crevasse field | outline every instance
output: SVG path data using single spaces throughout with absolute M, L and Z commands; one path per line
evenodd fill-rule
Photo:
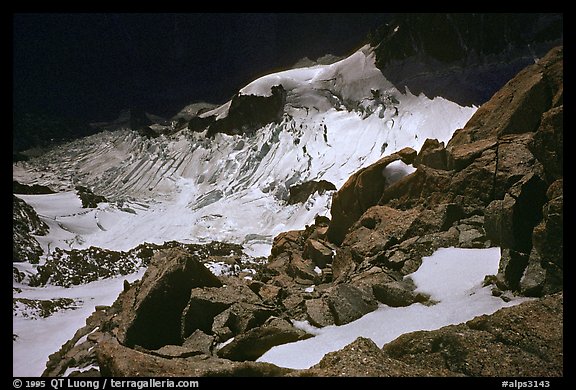
M 269 256 L 273 238 L 280 232 L 303 228 L 318 215 L 330 216 L 331 192 L 312 196 L 303 204 L 288 205 L 286 201 L 290 186 L 313 180 L 328 180 L 339 189 L 352 173 L 408 145 L 418 151 L 427 137 L 447 142 L 455 130 L 464 126 L 477 107 L 463 107 L 439 97 L 432 99 L 397 90 L 374 65 L 374 53 L 366 46 L 337 63 L 289 70 L 265 76 L 247 85 L 239 93 L 267 96 L 272 86 L 281 84 L 288 93 L 281 123 L 269 124 L 250 135 L 217 134 L 214 138 L 184 130 L 172 135 L 149 139 L 129 130 L 101 133 L 62 145 L 34 160 L 13 164 L 13 178 L 21 183 L 46 185 L 60 193 L 45 195 L 17 195 L 33 207 L 50 228 L 49 235 L 36 237 L 44 249 L 43 263 L 55 248 L 78 249 L 94 246 L 115 250 L 128 250 L 144 242 L 157 243 L 173 240 L 189 243 L 202 243 L 216 240 L 243 244 L 246 253 L 252 256 Z M 274 348 L 260 359 L 289 367 L 306 367 L 320 360 L 323 354 L 340 348 L 362 335 L 370 337 L 381 345 L 406 332 L 418 329 L 432 329 L 498 310 L 504 303 L 479 287 L 484 275 L 497 273 L 498 248 L 482 250 L 443 250 L 425 261 L 412 277 L 418 287 L 441 303 L 431 307 L 415 305 L 405 308 L 382 307 L 351 324 L 314 331 L 319 335 L 306 341 Z M 97 305 L 112 303 L 121 290 L 123 279 L 136 280 L 143 271 L 129 277 L 109 279 L 67 289 L 53 286 L 39 288 L 13 283 L 23 291 L 13 297 L 44 299 L 67 297 L 77 298 L 75 310 L 66 310 L 44 319 L 29 319 L 14 312 L 13 375 L 18 376 L 39 376 L 44 369 L 47 358 L 71 337 Z M 83 209 L 74 189 L 77 184 L 85 185 L 110 200 L 94 209 Z M 388 167 L 383 174 L 395 179 L 413 171 L 413 167 L 398 163 Z M 201 115 L 227 116 L 229 103 Z M 27 263 L 13 263 L 20 270 L 32 274 L 35 268 Z M 473 266 L 462 269 L 456 259 L 474 261 Z M 450 272 L 439 270 L 451 261 Z M 306 357 L 295 360 L 288 355 Z

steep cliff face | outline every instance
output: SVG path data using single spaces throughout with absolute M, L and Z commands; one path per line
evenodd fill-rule
M 422 148 L 417 158 L 417 171 L 394 183 L 384 186 L 381 178 L 362 182 L 350 180 L 335 195 L 331 210 L 332 220 L 328 229 L 328 239 L 341 246 L 336 256 L 338 264 L 347 264 L 345 268 L 351 270 L 360 265 L 364 257 L 377 256 L 379 262 L 385 264 L 398 257 L 397 252 L 403 241 L 430 233 L 448 232 L 450 227 L 462 219 L 474 217 L 480 221 L 481 229 L 486 235 L 486 244 L 504 248 L 498 285 L 533 296 L 562 290 L 562 225 L 563 99 L 563 47 L 556 47 L 537 63 L 528 67 L 511 80 L 476 112 L 464 128 L 457 131 L 445 147 L 441 144 Z M 402 212 L 404 226 L 393 241 L 379 248 L 378 253 L 368 252 L 362 243 L 368 232 L 381 230 L 395 220 L 392 214 Z M 377 191 L 379 196 L 362 197 L 364 214 L 360 213 L 355 203 L 337 201 L 352 196 L 358 201 L 360 194 Z M 430 159 L 432 155 L 442 155 L 442 159 Z
M 553 47 L 562 43 L 563 35 L 563 14 L 498 13 L 484 14 L 480 13 L 396 14 L 393 22 L 382 27 L 370 36 L 371 44 L 377 47 L 377 64 L 387 79 L 400 89 L 406 87 L 416 94 L 423 93 L 430 97 L 441 96 L 464 105 L 472 104 L 479 105 L 485 102 L 519 71 L 542 56 Z

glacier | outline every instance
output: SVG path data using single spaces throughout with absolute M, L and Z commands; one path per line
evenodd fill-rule
M 463 127 L 478 107 L 464 107 L 440 97 L 431 98 L 396 89 L 375 66 L 375 55 L 368 45 L 342 60 L 331 64 L 286 70 L 259 78 L 240 90 L 239 94 L 268 96 L 273 86 L 282 85 L 287 95 L 282 119 L 245 134 L 231 135 L 217 133 L 211 138 L 205 133 L 188 130 L 147 138 L 131 130 L 106 131 L 56 147 L 38 158 L 13 164 L 13 179 L 25 184 L 42 184 L 60 192 L 46 195 L 16 195 L 31 205 L 50 228 L 49 235 L 36 237 L 45 252 L 41 265 L 55 248 L 81 249 L 93 246 L 115 250 L 128 250 L 143 242 L 158 243 L 173 240 L 189 243 L 203 243 L 216 240 L 243 244 L 246 253 L 255 257 L 269 255 L 273 238 L 280 232 L 304 228 L 318 216 L 330 216 L 331 191 L 313 195 L 305 203 L 287 204 L 290 186 L 314 180 L 327 180 L 339 189 L 351 174 L 404 147 L 419 149 L 428 137 L 447 143 L 455 130 Z M 14 333 L 20 337 L 14 342 L 14 376 L 36 376 L 41 374 L 49 353 L 57 351 L 62 343 L 73 335 L 73 327 L 61 327 L 62 321 L 69 317 L 72 324 L 80 324 L 96 305 L 106 304 L 121 291 L 121 283 L 111 280 L 98 282 L 108 293 L 85 297 L 86 286 L 73 287 L 63 293 L 61 289 L 37 288 L 13 284 L 22 290 L 14 293 L 14 297 L 59 296 L 81 296 L 80 309 L 59 313 L 40 321 L 13 317 Z M 86 186 L 110 200 L 93 209 L 83 209 L 73 189 L 77 184 Z M 199 115 L 226 118 L 230 106 L 229 102 Z M 21 271 L 33 273 L 35 266 L 25 263 L 13 263 Z M 37 333 L 41 329 L 59 329 L 57 338 Z M 393 173 L 395 178 L 411 171 L 412 167 L 397 167 Z
M 286 205 L 290 186 L 313 180 L 327 180 L 339 189 L 351 174 L 386 155 L 408 146 L 418 151 L 427 137 L 447 142 L 455 130 L 463 127 L 477 107 L 463 107 L 439 97 L 433 99 L 396 90 L 374 65 L 374 55 L 368 46 L 363 48 L 337 63 L 289 70 L 265 76 L 251 83 L 241 90 L 242 94 L 266 95 L 274 85 L 282 85 L 288 93 L 281 123 L 271 123 L 250 134 L 236 135 L 216 134 L 214 138 L 187 130 L 150 139 L 130 130 L 101 133 L 60 146 L 33 161 L 15 163 L 13 170 L 13 179 L 26 184 L 43 184 L 61 192 L 53 195 L 19 196 L 33 206 L 50 226 L 50 235 L 38 239 L 45 249 L 57 247 L 82 249 L 92 245 L 115 250 L 127 250 L 145 241 L 159 243 L 169 240 L 200 243 L 215 240 L 242 243 L 255 254 L 266 255 L 274 236 L 283 231 L 301 229 L 317 215 L 329 216 L 331 194 L 317 195 L 302 204 Z M 72 190 L 76 184 L 86 185 L 111 201 L 92 210 L 78 209 Z M 227 116 L 228 104 L 200 115 Z M 59 203 L 69 204 L 71 209 L 55 207 Z

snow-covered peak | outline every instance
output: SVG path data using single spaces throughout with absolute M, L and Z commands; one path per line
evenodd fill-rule
M 348 57 L 332 64 L 326 65 L 318 65 L 288 70 L 264 76 L 252 82 L 240 90 L 240 94 L 263 96 L 270 96 L 272 87 L 280 84 L 287 92 L 287 103 L 292 106 L 306 105 L 317 110 L 324 111 L 334 107 L 331 103 L 334 98 L 357 103 L 365 99 L 372 98 L 372 90 L 386 91 L 393 92 L 394 86 L 384 78 L 382 74 L 375 65 L 375 55 L 369 46 L 365 46 Z

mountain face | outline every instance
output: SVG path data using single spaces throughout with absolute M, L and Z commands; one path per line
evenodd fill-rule
M 393 22 L 381 27 L 371 35 L 370 42 L 376 49 L 376 64 L 386 78 L 400 90 L 407 88 L 414 94 L 424 93 L 428 97 L 442 96 L 461 105 L 480 105 L 487 101 L 509 80 L 521 70 L 543 56 L 552 48 L 562 43 L 563 35 L 563 14 L 545 13 L 534 14 L 526 13 L 508 14 L 457 13 L 425 14 L 411 13 L 396 15 Z
M 15 262 L 14 374 L 43 375 L 198 376 L 450 375 L 507 376 L 562 376 L 562 332 L 563 246 L 562 231 L 563 209 L 563 49 L 559 46 L 522 71 L 480 107 L 465 107 L 447 99 L 404 91 L 384 76 L 382 50 L 393 42 L 365 47 L 336 63 L 293 69 L 264 76 L 240 90 L 226 105 L 184 110 L 180 121 L 146 124 L 152 133 L 125 129 L 107 131 L 60 146 L 35 159 L 14 164 L 13 175 L 18 182 L 48 186 L 58 193 L 18 194 L 15 202 L 29 204 L 49 229 L 44 236 L 31 232 L 41 249 L 39 266 Z M 73 302 L 66 307 L 67 335 L 55 316 L 43 322 L 44 329 L 57 329 L 64 339 L 50 344 L 34 338 L 35 322 L 17 315 L 23 304 L 38 305 L 65 296 Z M 498 331 L 509 325 L 515 317 L 526 339 L 522 342 Z M 426 46 L 425 54 L 448 64 L 466 57 L 446 57 Z M 339 351 L 359 335 L 357 328 L 372 329 L 374 342 L 361 338 Z M 399 50 L 388 63 L 413 59 L 414 52 Z M 539 370 L 531 370 L 514 355 L 530 359 Z M 23 360 L 37 372 L 23 371 Z M 478 51 L 487 63 L 493 54 Z M 331 332 L 347 331 L 346 338 Z M 89 194 L 92 203 L 80 198 Z M 446 268 L 434 271 L 444 261 Z
M 172 239 L 199 242 L 216 240 L 242 243 L 257 248 L 271 245 L 274 236 L 283 231 L 302 227 L 317 215 L 327 215 L 330 205 L 330 191 L 313 192 L 313 196 L 286 207 L 292 187 L 323 180 L 333 185 L 328 188 L 339 188 L 353 172 L 379 159 L 382 154 L 407 146 L 418 149 L 427 137 L 447 142 L 454 130 L 463 126 L 477 108 L 460 106 L 441 98 L 432 99 L 400 93 L 386 80 L 374 65 L 374 54 L 368 46 L 337 63 L 290 70 L 262 77 L 245 87 L 229 103 L 212 110 L 202 112 L 190 121 L 189 127 L 197 126 L 198 120 L 205 121 L 202 128 L 188 128 L 150 138 L 129 130 L 100 133 L 54 149 L 33 161 L 14 165 L 14 177 L 22 182 L 42 184 L 61 191 L 72 191 L 79 184 L 110 201 L 90 210 L 41 211 L 55 218 L 44 245 L 71 247 L 66 242 L 74 241 L 72 247 L 80 249 L 93 245 L 114 250 L 128 250 L 145 241 L 159 243 Z M 64 194 L 24 198 L 39 208 Z M 81 212 L 86 217 L 80 220 L 71 215 Z M 399 166 L 398 175 L 410 169 Z M 152 233 L 149 228 L 151 223 L 158 228 Z M 36 170 L 42 170 L 42 177 L 37 177 Z M 123 234 L 129 228 L 130 236 Z

